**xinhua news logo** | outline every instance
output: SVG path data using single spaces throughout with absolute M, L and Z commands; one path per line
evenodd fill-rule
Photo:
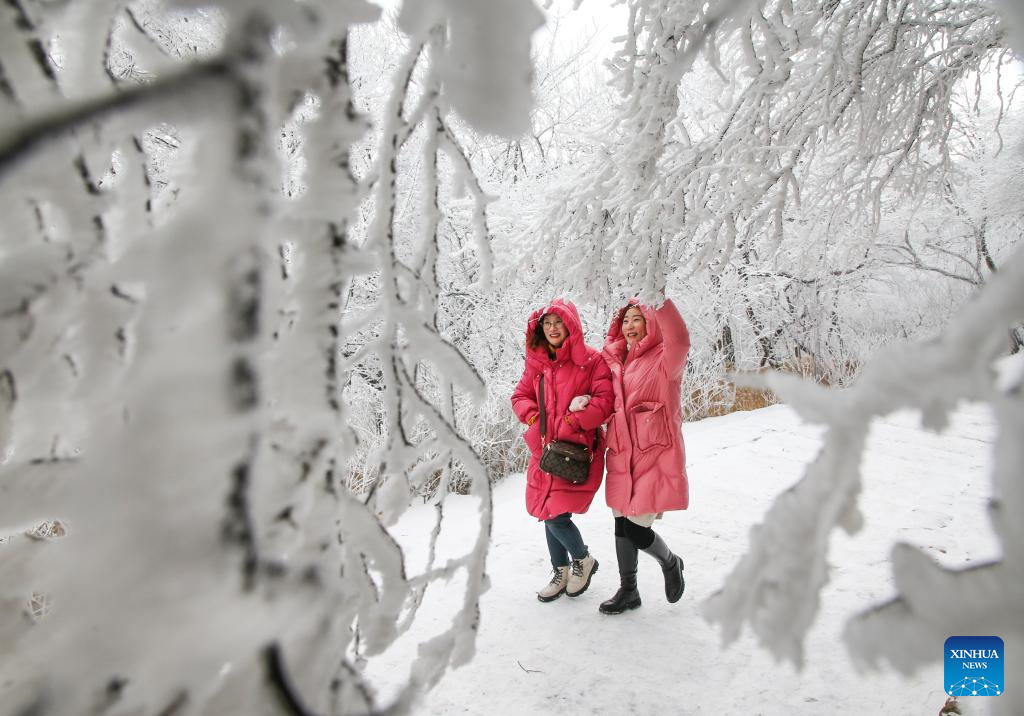
M 948 638 L 945 643 L 944 673 L 946 693 L 953 696 L 998 696 L 1004 691 L 1004 645 L 1001 638 L 992 636 L 954 636 Z

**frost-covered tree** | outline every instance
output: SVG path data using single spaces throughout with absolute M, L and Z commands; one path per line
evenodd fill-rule
M 593 150 L 585 131 L 592 121 L 610 106 L 602 79 L 586 61 L 598 54 L 593 27 L 574 19 L 567 4 L 550 8 L 546 27 L 536 33 L 532 58 L 534 103 L 525 133 L 509 139 L 479 132 L 453 114 L 445 126 L 462 142 L 458 155 L 443 151 L 438 158 L 439 171 L 453 180 L 441 183 L 439 200 L 446 210 L 435 230 L 438 249 L 435 324 L 486 381 L 486 398 L 481 405 L 457 398 L 450 407 L 468 439 L 476 448 L 493 480 L 523 469 L 525 456 L 520 427 L 508 409 L 508 398 L 523 368 L 523 321 L 530 310 L 551 295 L 534 293 L 518 279 L 515 257 L 523 248 L 511 235 L 519 217 L 537 203 L 550 181 Z M 388 432 L 381 420 L 380 367 L 375 354 L 360 351 L 365 339 L 375 331 L 346 331 L 345 350 L 355 363 L 347 389 L 353 427 L 360 439 L 353 453 L 353 476 L 372 479 L 377 470 L 376 455 Z M 386 81 L 406 49 L 405 35 L 397 27 L 381 22 L 353 33 L 352 51 L 359 58 L 370 47 L 377 62 L 353 62 L 357 106 L 371 117 L 385 116 Z M 412 180 L 421 174 L 429 136 L 422 128 L 409 134 L 398 157 L 399 179 L 396 189 L 398 215 L 415 216 L 426 203 L 429 183 Z M 466 167 L 471 167 L 494 202 L 487 205 L 487 227 L 493 239 L 495 280 L 488 286 L 479 281 L 482 266 L 472 248 L 476 232 L 479 196 L 474 184 L 463 181 Z M 375 275 L 357 279 L 350 288 L 351 306 L 372 306 L 380 289 Z M 420 235 L 407 230 L 416 223 L 407 219 L 396 226 L 397 254 L 412 257 Z M 379 143 L 378 127 L 371 129 L 352 153 L 357 168 Z M 415 100 L 426 79 L 418 66 L 411 75 L 411 95 Z M 423 373 L 423 389 L 429 394 L 438 387 Z M 588 325 L 594 333 L 605 328 L 603 316 Z M 455 466 L 454 487 L 461 490 L 462 472 Z M 358 219 L 369 224 L 373 212 L 361 211 Z M 442 478 L 437 470 L 425 486 Z
M 534 267 L 539 286 L 564 273 L 570 277 L 566 291 L 594 296 L 603 307 L 637 291 L 654 297 L 669 281 L 688 286 L 701 271 L 713 272 L 722 293 L 711 292 L 718 307 L 709 342 L 721 347 L 715 361 L 745 368 L 807 361 L 819 377 L 841 379 L 843 365 L 857 362 L 844 335 L 848 321 L 840 296 L 861 284 L 887 209 L 908 197 L 925 202 L 942 184 L 958 151 L 967 115 L 961 110 L 991 88 L 976 78 L 1010 61 L 996 8 L 988 2 L 742 2 L 714 4 L 660 0 L 630 1 L 626 40 L 609 65 L 620 96 L 616 125 L 580 172 L 548 190 L 553 198 L 525 224 L 525 234 L 536 239 L 523 264 Z
M 484 194 L 451 127 L 456 115 L 483 133 L 518 135 L 526 125 L 530 104 L 529 40 L 541 16 L 528 0 L 504 0 L 484 6 L 408 3 L 396 18 L 409 43 L 386 86 L 386 110 L 376 126 L 356 110 L 351 67 L 352 25 L 376 21 L 379 11 L 370 3 L 231 0 L 214 4 L 149 0 L 57 3 L 15 0 L 0 9 L 0 392 L 0 701 L 16 713 L 403 713 L 422 690 L 472 655 L 490 528 L 490 491 L 479 453 L 453 416 L 453 402 L 480 400 L 483 382 L 438 325 L 438 224 L 454 211 L 442 201 L 454 176 L 472 196 L 466 254 L 476 263 L 478 283 L 487 286 L 491 260 Z M 479 504 L 479 533 L 463 555 L 411 565 L 388 532 L 422 482 L 459 466 Z M 448 626 L 420 648 L 404 689 L 380 704 L 362 668 L 410 628 L 428 586 L 457 575 L 465 579 L 465 597 Z M 376 368 L 383 435 L 371 482 L 354 484 L 349 468 L 357 436 L 350 428 L 352 371 L 366 363 Z M 399 185 L 412 180 L 424 187 L 414 213 L 405 213 Z M 407 140 L 422 132 L 416 179 L 401 159 Z M 424 541 L 436 544 L 447 495 L 443 478 L 434 494 L 438 522 Z M 352 302 L 356 282 L 373 287 L 372 303 Z M 349 351 L 352 337 L 363 337 L 356 356 Z
M 491 520 L 488 472 L 505 469 L 517 431 L 502 407 L 521 355 L 520 317 L 557 288 L 586 301 L 590 332 L 601 332 L 608 307 L 631 293 L 685 295 L 699 363 L 776 366 L 802 354 L 840 364 L 851 357 L 849 332 L 867 312 L 851 295 L 877 277 L 874 249 L 893 224 L 889 206 L 934 195 L 976 223 L 971 186 L 954 180 L 974 78 L 1002 62 L 1007 36 L 1019 27 L 982 0 L 729 1 L 629 0 L 626 40 L 609 67 L 620 98 L 612 125 L 580 141 L 580 96 L 551 89 L 575 73 L 571 58 L 527 54 L 540 15 L 528 0 L 407 2 L 377 30 L 378 10 L 362 0 L 78 1 L 11 0 L 0 5 L 0 605 L 0 702 L 21 713 L 402 713 L 450 667 L 471 658 Z M 809 472 L 768 514 L 755 544 L 706 611 L 731 638 L 748 623 L 775 654 L 798 662 L 827 572 L 828 537 L 836 526 L 856 531 L 860 457 L 873 416 L 910 406 L 937 428 L 960 399 L 989 401 L 999 421 L 992 515 L 1005 555 L 995 564 L 963 572 L 939 568 L 908 547 L 895 549 L 895 599 L 851 622 L 848 640 L 856 656 L 909 670 L 939 656 L 927 648 L 941 628 L 997 633 L 1021 651 L 1020 508 L 1021 363 L 995 363 L 1022 314 L 1022 255 L 1002 253 L 978 296 L 949 324 L 930 322 L 933 342 L 866 355 L 857 382 L 841 393 L 771 374 L 762 383 L 826 427 L 826 446 Z M 426 589 L 455 576 L 466 585 L 451 622 L 419 648 L 404 688 L 382 704 L 363 668 L 412 628 Z M 445 562 L 435 553 L 452 488 L 471 491 L 480 514 L 475 542 Z M 436 516 L 423 564 L 411 564 L 388 532 L 414 496 L 433 500 Z M 531 264 L 529 281 L 491 257 L 495 234 Z M 553 78 L 531 106 L 530 76 Z
M 661 284 L 690 298 L 699 343 L 714 351 L 695 351 L 689 375 L 700 396 L 714 395 L 726 379 L 724 367 L 747 371 L 781 366 L 832 384 L 845 384 L 875 346 L 903 335 L 926 335 L 964 294 L 926 282 L 913 296 L 914 310 L 892 313 L 885 335 L 869 324 L 884 302 L 869 297 L 894 293 L 883 285 L 903 275 L 878 265 L 894 263 L 893 239 L 905 235 L 907 206 L 944 204 L 970 144 L 1005 129 L 1018 112 L 1014 86 L 1019 76 L 1005 42 L 1006 31 L 992 3 L 731 3 L 708 8 L 687 2 L 630 2 L 629 31 L 622 49 L 609 65 L 620 94 L 616 127 L 577 173 L 548 187 L 549 202 L 520 225 L 525 236 L 535 239 L 522 261 L 541 288 L 566 273 L 569 293 L 593 296 L 602 308 L 638 291 L 656 296 Z M 993 247 L 1011 244 L 1007 221 L 996 230 L 988 224 Z M 1003 105 L 999 117 L 978 112 L 988 101 Z M 705 414 L 706 400 L 690 404 L 692 415 Z M 923 295 L 935 298 L 937 306 L 920 306 Z M 999 210 L 1015 215 L 1013 199 Z
M 662 293 L 689 296 L 711 325 L 695 325 L 694 340 L 733 360 L 743 350 L 767 366 L 788 358 L 779 348 L 845 361 L 852 291 L 873 281 L 879 241 L 888 242 L 894 204 L 950 200 L 970 118 L 962 108 L 979 104 L 994 70 L 1013 62 L 1007 39 L 1020 28 L 1020 6 L 979 1 L 863 0 L 702 3 L 683 0 L 631 0 L 626 38 L 611 65 L 620 95 L 617 125 L 593 160 L 555 190 L 527 229 L 537 239 L 524 263 L 540 286 L 557 284 L 604 307 L 633 294 L 656 302 Z M 753 534 L 751 548 L 705 610 L 729 642 L 747 625 L 779 657 L 801 664 L 803 638 L 816 616 L 819 591 L 828 579 L 828 544 L 833 528 L 857 532 L 861 458 L 872 419 L 898 409 L 918 409 L 926 426 L 939 431 L 961 400 L 989 402 L 999 422 L 993 479 L 992 525 L 1003 546 L 1002 560 L 966 570 L 942 568 L 906 544 L 894 547 L 893 567 L 897 592 L 892 601 L 851 621 L 847 639 L 853 655 L 872 664 L 884 659 L 906 672 L 940 658 L 942 640 L 951 633 L 994 634 L 1024 648 L 1020 520 L 1022 456 L 1017 437 L 1024 430 L 1019 353 L 1004 364 L 1008 332 L 1018 326 L 1024 305 L 1024 255 L 1019 248 L 1001 255 L 996 272 L 986 265 L 984 287 L 949 320 L 930 324 L 939 333 L 925 343 L 893 343 L 865 357 L 853 386 L 838 392 L 778 372 L 757 381 L 793 405 L 807 419 L 826 425 L 825 446 L 802 480 L 780 497 Z M 966 204 L 981 187 L 973 181 L 959 193 L 962 225 L 977 224 Z M 1021 701 L 1005 698 L 993 705 L 999 714 L 1024 710 Z M 1019 193 L 1001 208 L 1013 218 L 1024 213 Z M 1008 228 L 998 240 L 1012 246 Z M 1024 147 L 1007 145 L 1017 159 Z
M 616 131 L 576 187 L 567 187 L 565 206 L 554 204 L 536 225 L 547 254 L 579 268 L 576 288 L 604 278 L 601 266 L 619 266 L 611 283 L 651 293 L 663 287 L 668 270 L 725 267 L 733 257 L 753 251 L 763 260 L 776 257 L 781 247 L 805 233 L 832 254 L 832 265 L 855 259 L 874 235 L 886 190 L 914 192 L 948 159 L 950 130 L 958 121 L 953 100 L 960 81 L 1007 54 L 998 17 L 992 4 L 967 0 L 948 3 L 876 0 L 823 3 L 782 2 L 707 4 L 668 0 L 633 0 L 624 45 L 612 61 L 613 81 L 621 94 Z M 838 249 L 829 246 L 828 236 L 847 226 L 857 227 L 860 240 Z M 786 230 L 790 221 L 798 221 L 799 231 Z
M 977 122 L 964 122 L 966 131 L 958 140 L 956 153 L 952 158 L 952 171 L 940 178 L 942 186 L 902 203 L 888 212 L 873 256 L 881 263 L 939 278 L 954 291 L 971 292 L 981 287 L 997 272 L 1014 249 L 1024 241 L 1024 215 L 1018 198 L 1024 194 L 1024 159 L 1019 150 L 1024 138 L 1019 112 L 997 122 L 998 132 L 982 132 Z M 1014 327 L 1008 337 L 1012 352 L 1017 352 L 1023 346 L 1020 328 Z

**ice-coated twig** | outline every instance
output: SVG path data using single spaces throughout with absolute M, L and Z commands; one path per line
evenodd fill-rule
M 734 640 L 748 623 L 762 644 L 778 657 L 802 664 L 803 640 L 816 615 L 820 591 L 828 579 L 827 555 L 831 532 L 838 526 L 854 534 L 862 523 L 857 504 L 861 485 L 860 464 L 871 420 L 902 408 L 920 410 L 924 427 L 941 431 L 959 400 L 984 401 L 993 404 L 1000 427 L 994 457 L 993 491 L 997 501 L 992 511 L 993 526 L 1004 548 L 1004 559 L 983 568 L 960 571 L 934 566 L 918 551 L 900 544 L 893 553 L 893 569 L 898 595 L 892 602 L 851 621 L 845 638 L 856 656 L 872 664 L 885 657 L 903 671 L 910 671 L 942 655 L 923 646 L 942 642 L 953 624 L 966 622 L 957 613 L 978 614 L 971 628 L 983 623 L 988 631 L 1020 637 L 1021 571 L 1018 545 L 1023 537 L 1017 521 L 1004 518 L 1023 506 L 1019 476 L 1013 473 L 1021 458 L 1019 441 L 1009 439 L 1022 429 L 1019 395 L 1002 396 L 992 364 L 1005 348 L 1006 328 L 1015 324 L 1024 309 L 1024 251 L 1018 250 L 982 292 L 958 313 L 937 341 L 884 350 L 863 370 L 856 384 L 839 394 L 777 372 L 755 383 L 769 387 L 791 404 L 804 419 L 826 425 L 823 448 L 800 481 L 776 500 L 762 524 L 751 531 L 751 546 L 718 592 L 705 603 L 704 616 L 720 625 L 725 642 Z M 1014 713 L 1016 706 L 1010 705 L 1002 713 Z
M 837 226 L 863 226 L 849 239 L 866 251 L 881 231 L 882 206 L 894 196 L 907 197 L 933 189 L 937 176 L 948 175 L 954 144 L 949 136 L 958 123 L 956 86 L 961 78 L 972 77 L 1006 45 L 992 7 L 975 3 L 953 3 L 936 6 L 868 0 L 852 8 L 800 2 L 765 5 L 737 1 L 712 5 L 658 0 L 630 0 L 627 36 L 610 66 L 620 97 L 613 136 L 523 229 L 523 240 L 531 243 L 521 262 L 542 288 L 553 281 L 552 266 L 571 280 L 563 290 L 605 303 L 604 285 L 623 295 L 657 294 L 658 262 L 682 276 L 734 266 L 751 247 L 768 266 L 806 250 L 820 252 Z M 700 90 L 704 62 L 723 77 L 721 107 L 711 112 L 678 101 L 682 89 Z M 844 251 L 825 254 L 823 262 L 845 260 Z M 794 221 L 805 222 L 816 231 L 795 231 Z M 728 229 L 728 246 L 719 240 Z
M 143 85 L 90 98 L 67 102 L 62 106 L 15 125 L 4 128 L 0 135 L 0 182 L 5 181 L 10 172 L 35 150 L 75 129 L 93 121 L 101 121 L 119 113 L 150 106 L 154 102 L 194 98 L 195 103 L 206 97 L 215 97 L 217 89 L 223 86 L 237 86 L 237 78 L 230 63 L 223 60 L 215 60 L 197 64 Z M 192 90 L 206 90 L 198 94 L 192 94 Z
M 8 649 L 47 669 L 16 709 L 44 708 L 36 694 L 57 694 L 45 706 L 56 714 L 89 699 L 99 674 L 118 673 L 117 710 L 177 713 L 276 693 L 273 709 L 294 713 L 407 713 L 415 697 L 474 652 L 492 518 L 490 482 L 461 411 L 486 393 L 481 373 L 452 331 L 442 266 L 452 252 L 488 267 L 490 245 L 453 247 L 453 164 L 476 198 L 470 226 L 486 237 L 488 198 L 450 118 L 450 57 L 466 58 L 469 26 L 435 5 L 393 83 L 373 166 L 353 165 L 351 152 L 371 123 L 356 111 L 349 75 L 350 25 L 376 16 L 370 3 L 215 3 L 205 8 L 102 0 L 91 16 L 82 6 L 15 1 L 0 6 L 0 187 L 6 211 L 0 305 L 5 355 L 0 371 L 0 444 L 5 498 L 0 504 L 2 530 L 58 515 L 74 530 L 47 551 L 29 540 L 3 545 L 19 558 L 3 565 L 2 597 L 45 574 L 59 608 L 40 615 L 42 628 L 4 618 L 0 677 L 13 674 Z M 421 648 L 409 678 L 386 707 L 377 708 L 363 666 L 413 626 L 426 589 L 458 572 L 467 582 L 449 630 Z M 384 449 L 363 476 L 350 472 L 355 443 L 351 368 L 368 377 Z M 425 569 L 412 575 L 389 527 L 416 497 L 430 495 L 436 510 Z M 438 543 L 455 479 L 469 481 L 480 524 L 465 554 L 438 556 Z M 125 82 L 114 66 L 134 38 L 162 51 L 142 83 Z M 273 150 L 283 124 L 298 167 L 280 196 L 282 170 Z M 421 168 L 422 212 L 407 211 L 406 158 Z M 529 66 L 504 67 L 485 57 L 484 65 L 522 85 Z M 97 638 L 103 644 L 88 661 L 72 657 Z M 143 595 L 124 600 L 128 585 L 143 585 Z M 53 157 L 72 171 L 52 170 Z

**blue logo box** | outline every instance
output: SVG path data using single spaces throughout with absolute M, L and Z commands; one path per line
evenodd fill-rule
M 944 646 L 944 691 L 951 696 L 998 696 L 1004 691 L 1004 644 L 1001 638 L 993 636 L 954 636 L 947 639 Z

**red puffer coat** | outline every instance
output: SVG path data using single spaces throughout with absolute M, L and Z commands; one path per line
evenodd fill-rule
M 681 427 L 682 417 L 680 402 L 681 383 L 690 342 L 687 326 L 670 299 L 658 310 L 633 301 L 629 305 L 637 305 L 645 317 L 647 335 L 628 352 L 622 330 L 623 309 L 613 319 L 602 354 L 611 369 L 615 400 L 615 412 L 609 425 L 606 494 L 607 504 L 624 515 L 629 516 L 688 508 L 688 483 L 685 470 L 685 451 Z
M 552 313 L 558 315 L 568 330 L 568 336 L 552 360 L 543 346 L 533 350 L 527 349 L 524 374 L 511 397 L 513 410 L 521 422 L 528 423 L 532 417 L 539 414 L 538 391 L 541 374 L 544 378 L 545 411 L 547 415 L 546 440 L 566 440 L 589 446 L 594 446 L 595 436 L 599 440 L 587 482 L 575 485 L 540 470 L 539 463 L 542 446 L 538 420 L 527 428 L 524 438 L 531 452 L 527 475 L 526 504 L 528 513 L 540 520 L 546 520 L 566 512 L 585 513 L 602 481 L 605 447 L 605 439 L 600 426 L 606 422 L 612 410 L 613 398 L 609 369 L 598 351 L 585 345 L 582 328 L 575 306 L 571 303 L 557 300 L 546 308 L 536 311 L 528 318 L 527 340 L 545 314 Z M 568 411 L 570 402 L 578 395 L 591 395 L 590 401 L 584 410 L 573 412 Z

